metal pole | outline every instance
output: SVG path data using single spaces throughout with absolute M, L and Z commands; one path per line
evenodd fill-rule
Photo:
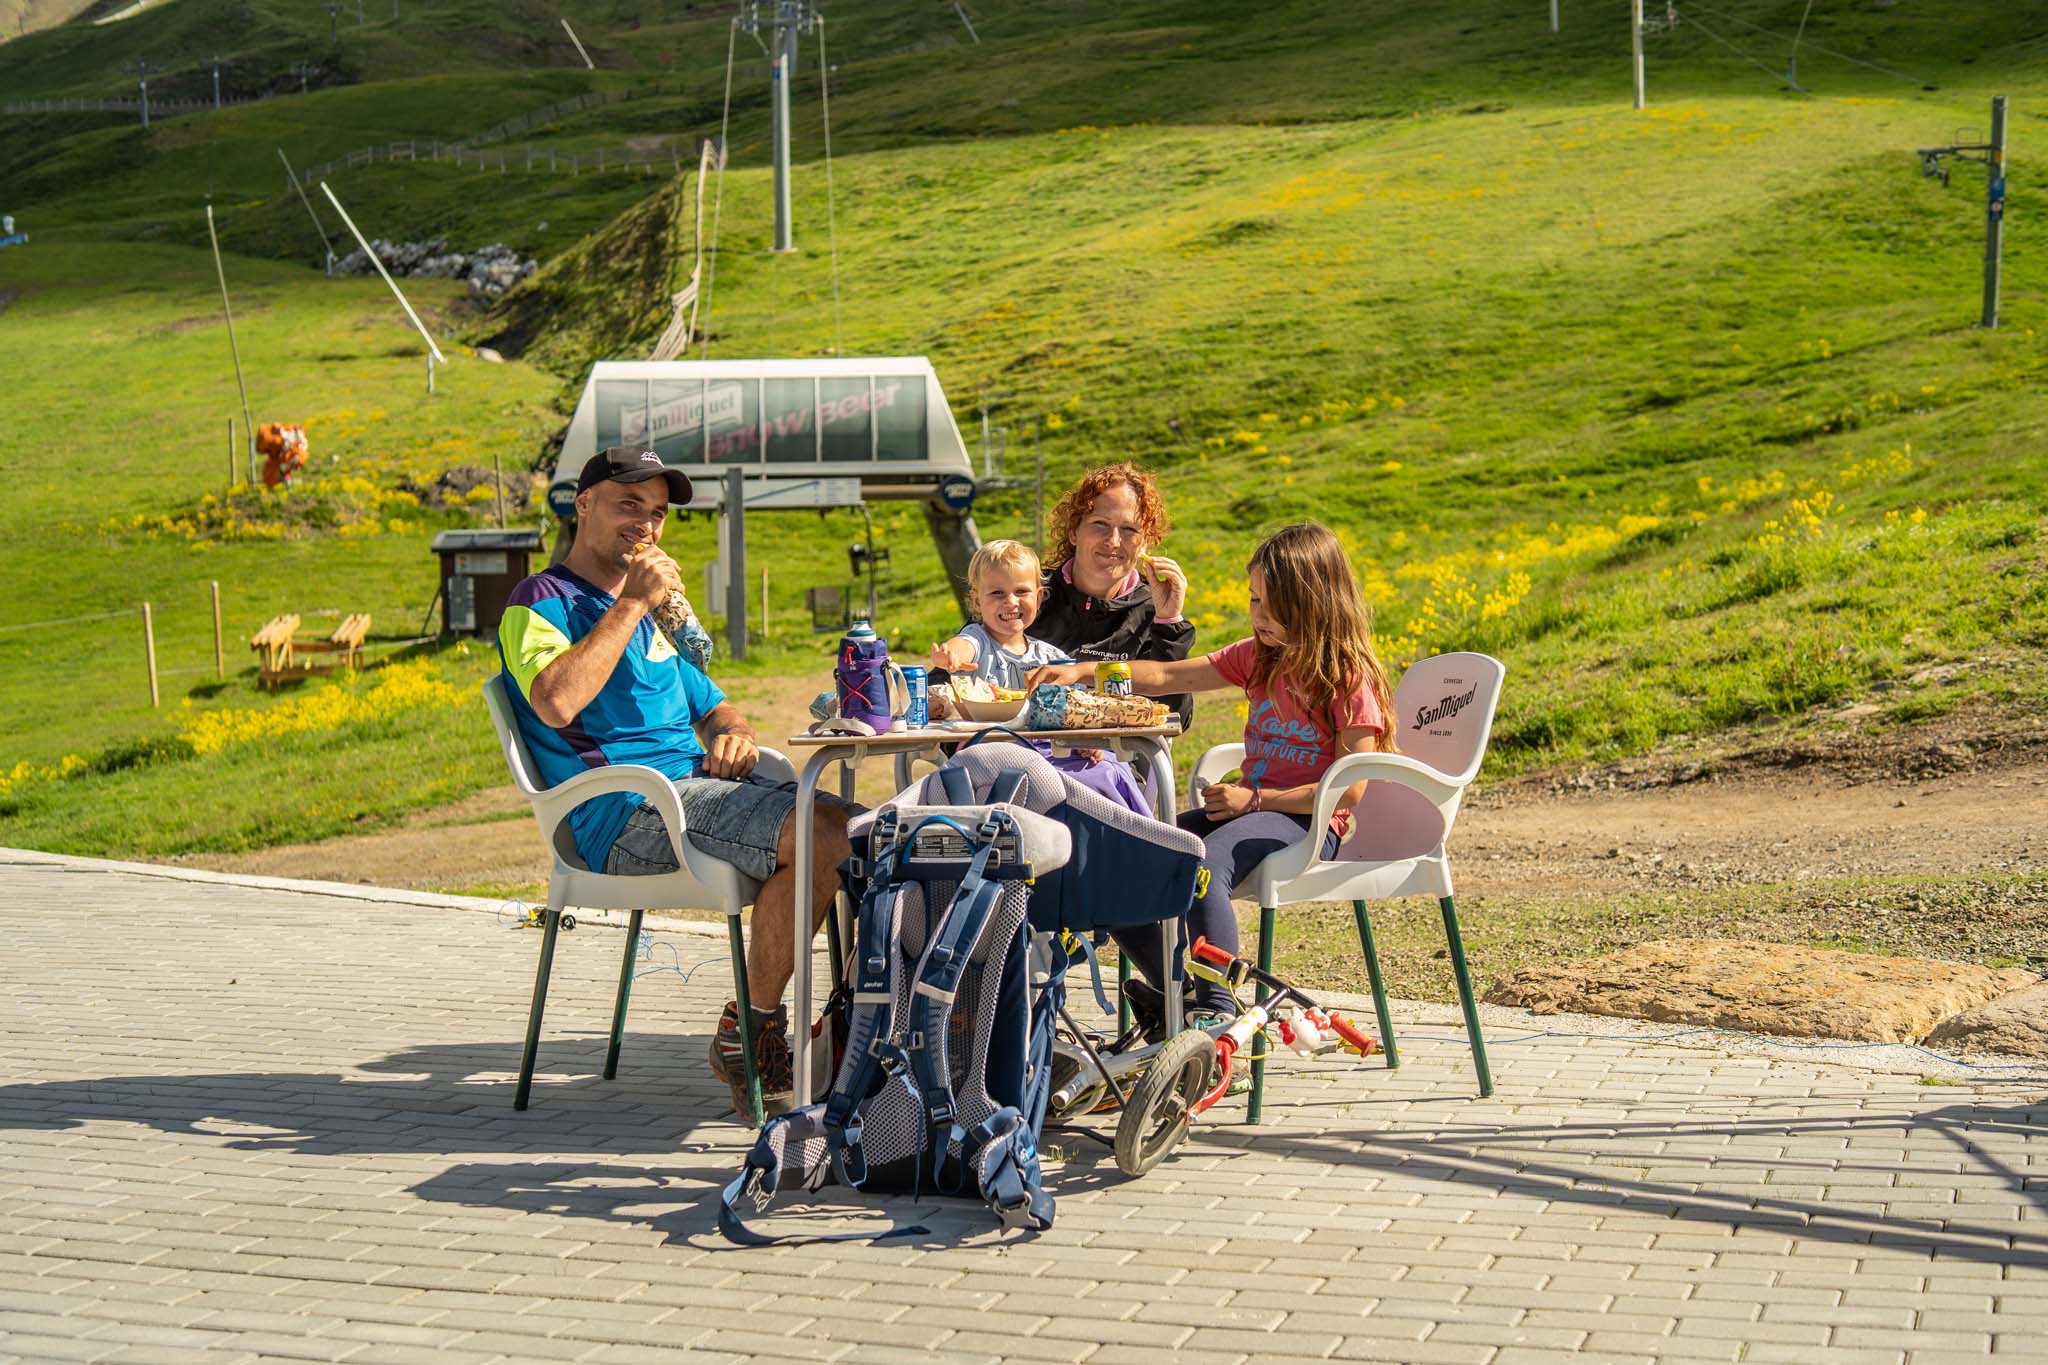
M 1988 167 L 1982 327 L 1995 329 L 1999 324 L 2002 223 L 2005 199 L 2006 167 L 2007 96 L 1993 96 Z
M 497 524 L 500 529 L 505 528 L 506 524 L 504 501 L 504 489 L 502 479 L 501 454 L 493 449 L 494 485 Z
M 773 60 L 771 66 L 773 135 L 774 252 L 794 251 L 792 238 L 789 149 L 790 127 L 790 83 L 794 73 L 797 35 L 794 15 L 778 9 Z
M 563 27 L 567 33 L 579 54 L 585 62 L 587 69 L 595 70 L 594 63 L 569 24 L 565 16 L 561 21 Z
M 1550 0 L 1550 32 L 1555 33 L 1559 32 L 1559 0 Z
M 225 680 L 222 618 L 219 583 L 216 579 L 210 583 L 217 679 Z
M 231 415 L 227 422 L 228 444 L 227 442 L 228 468 L 227 488 L 231 489 L 235 483 L 236 475 L 236 458 L 233 420 Z
M 251 479 L 254 483 L 254 453 L 255 425 L 250 412 L 242 370 L 239 360 L 239 351 L 233 325 L 231 307 L 225 281 L 224 271 L 215 228 L 212 208 L 210 204 L 206 208 L 209 236 L 215 261 L 235 370 L 249 440 Z
M 761 572 L 761 609 L 762 633 L 764 641 L 770 636 L 769 585 L 769 569 L 765 566 Z
M 1641 109 L 1646 106 L 1645 74 L 1643 42 L 1643 0 L 1631 0 L 1632 43 L 1634 87 L 1634 108 Z
M 217 112 L 221 107 L 220 80 L 220 70 L 217 61 L 212 70 L 214 95 L 214 104 Z
M 728 467 L 725 476 L 725 513 L 728 534 L 727 553 L 727 620 L 729 656 L 734 661 L 744 660 L 746 650 L 747 578 L 745 568 L 744 507 L 744 473 L 738 466 Z
M 325 248 L 330 274 L 334 253 L 332 243 L 304 191 L 302 185 L 281 148 L 276 149 L 281 161 L 287 171 L 288 179 L 301 201 L 313 222 Z
M 398 301 L 427 345 L 430 353 L 429 392 L 432 392 L 432 361 L 437 360 L 445 364 L 446 360 L 406 299 L 382 264 L 381 260 L 341 205 L 329 186 L 322 180 L 320 187 Z
M 159 683 L 153 629 L 152 608 L 146 601 L 142 606 L 142 616 L 145 639 L 146 660 L 151 704 L 154 709 L 160 707 Z
M 1034 520 L 1033 536 L 1035 552 L 1042 562 L 1044 552 L 1045 498 L 1045 461 L 1035 424 L 1033 434 L 1033 444 L 1036 461 L 1036 508 Z
M 141 112 L 141 126 L 146 130 L 149 126 L 149 110 L 146 77 L 139 79 Z
M 866 617 L 872 625 L 877 616 L 878 610 L 876 579 L 877 568 L 874 550 L 871 510 L 864 499 L 861 505 L 865 528 L 867 587 L 867 610 Z

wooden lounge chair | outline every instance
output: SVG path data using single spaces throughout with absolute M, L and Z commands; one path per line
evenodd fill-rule
M 297 638 L 294 633 L 301 619 L 296 614 L 274 618 L 251 641 L 252 648 L 262 648 L 266 651 L 265 663 L 259 670 L 258 685 L 273 690 L 285 683 L 341 670 L 356 671 L 362 666 L 362 650 L 371 618 L 366 612 L 346 615 L 330 634 L 321 638 Z M 301 655 L 326 655 L 320 662 L 300 660 Z

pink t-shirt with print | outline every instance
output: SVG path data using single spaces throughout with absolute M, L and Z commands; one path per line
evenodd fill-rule
M 1251 681 L 1257 645 L 1255 638 L 1245 638 L 1207 657 L 1226 682 L 1245 689 L 1248 707 L 1244 736 L 1246 754 L 1242 769 L 1246 785 L 1273 790 L 1315 784 L 1338 756 L 1341 731 L 1350 728 L 1385 729 L 1386 720 L 1371 690 L 1362 680 L 1351 693 L 1338 697 L 1326 713 L 1309 712 L 1282 672 L 1271 678 L 1272 687 Z

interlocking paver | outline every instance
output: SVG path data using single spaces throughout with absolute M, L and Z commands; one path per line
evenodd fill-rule
M 910 1216 L 928 1235 L 896 1242 L 735 1249 L 714 1233 L 710 1212 L 750 1137 L 724 1114 L 700 1059 L 725 990 L 722 940 L 664 929 L 684 964 L 714 964 L 693 982 L 656 974 L 638 985 L 618 1079 L 599 1078 L 620 938 L 596 924 L 561 942 L 532 1109 L 508 1105 L 538 936 L 504 930 L 492 915 L 164 876 L 0 852 L 0 913 L 10 984 L 0 1009 L 0 1359 L 209 1360 L 265 1355 L 364 1362 L 516 1359 L 1022 1361 L 1357 1359 L 1509 1365 L 1558 1359 L 1923 1361 L 2026 1355 L 2048 1336 L 2048 1073 L 1948 1087 L 1804 1056 L 1660 1046 L 1615 1023 L 1612 1038 L 1518 1040 L 1513 1018 L 1491 1013 L 1499 1094 L 1478 1101 L 1454 1009 L 1402 1005 L 1403 1069 L 1283 1059 L 1270 1077 L 1268 1126 L 1249 1130 L 1226 1105 L 1145 1180 L 1121 1181 L 1098 1143 L 1050 1134 L 1058 1223 L 1033 1239 L 999 1236 L 977 1209 L 924 1199 Z

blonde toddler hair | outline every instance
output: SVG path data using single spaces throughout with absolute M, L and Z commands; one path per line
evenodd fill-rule
M 1029 545 L 1010 539 L 999 539 L 984 543 L 973 554 L 967 570 L 967 579 L 970 592 L 977 589 L 985 573 L 994 566 L 1024 569 L 1036 577 L 1042 573 L 1038 556 Z

